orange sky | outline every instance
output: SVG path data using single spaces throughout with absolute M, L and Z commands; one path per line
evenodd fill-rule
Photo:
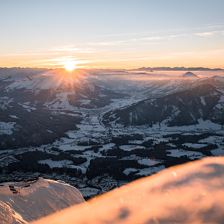
M 166 0 L 140 0 L 121 1 L 115 0 L 111 1 L 93 0 L 78 1 L 66 0 L 41 0 L 33 2 L 26 0 L 10 1 L 0 1 L 0 25 L 1 29 L 0 42 L 0 67 L 63 67 L 67 61 L 73 61 L 76 66 L 88 68 L 129 68 L 162 66 L 211 67 L 217 67 L 224 68 L 224 15 L 223 11 L 224 1 L 216 0 L 189 0 L 185 2 L 177 0 L 172 0 L 172 4 Z

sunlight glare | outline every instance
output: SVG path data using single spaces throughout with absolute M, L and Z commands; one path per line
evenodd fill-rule
M 69 72 L 70 72 L 74 71 L 77 67 L 75 62 L 73 61 L 67 61 L 65 62 L 64 63 L 64 69 Z

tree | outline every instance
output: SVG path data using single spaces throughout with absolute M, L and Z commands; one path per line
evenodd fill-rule
M 222 129 L 224 129 L 224 106 L 221 110 L 221 121 Z

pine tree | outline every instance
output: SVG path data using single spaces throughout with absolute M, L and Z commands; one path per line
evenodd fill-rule
M 221 121 L 222 129 L 224 129 L 224 108 L 222 108 L 221 113 Z

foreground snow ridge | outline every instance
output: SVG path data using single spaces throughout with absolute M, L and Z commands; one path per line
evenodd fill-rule
M 57 211 L 70 206 L 83 202 L 84 200 L 80 192 L 76 188 L 62 182 L 40 178 L 36 181 L 24 182 L 16 182 L 4 183 L 0 185 L 0 223 L 2 224 L 27 223 L 31 221 L 50 214 Z
M 84 204 L 69 208 L 35 222 L 35 224 L 47 224 L 52 223 L 56 224 L 103 223 L 139 223 L 137 224 L 146 223 L 150 224 L 153 223 L 222 223 L 224 219 L 224 157 L 215 158 L 213 157 L 167 169 L 153 176 L 144 178 L 122 187 L 97 198 L 91 200 Z

